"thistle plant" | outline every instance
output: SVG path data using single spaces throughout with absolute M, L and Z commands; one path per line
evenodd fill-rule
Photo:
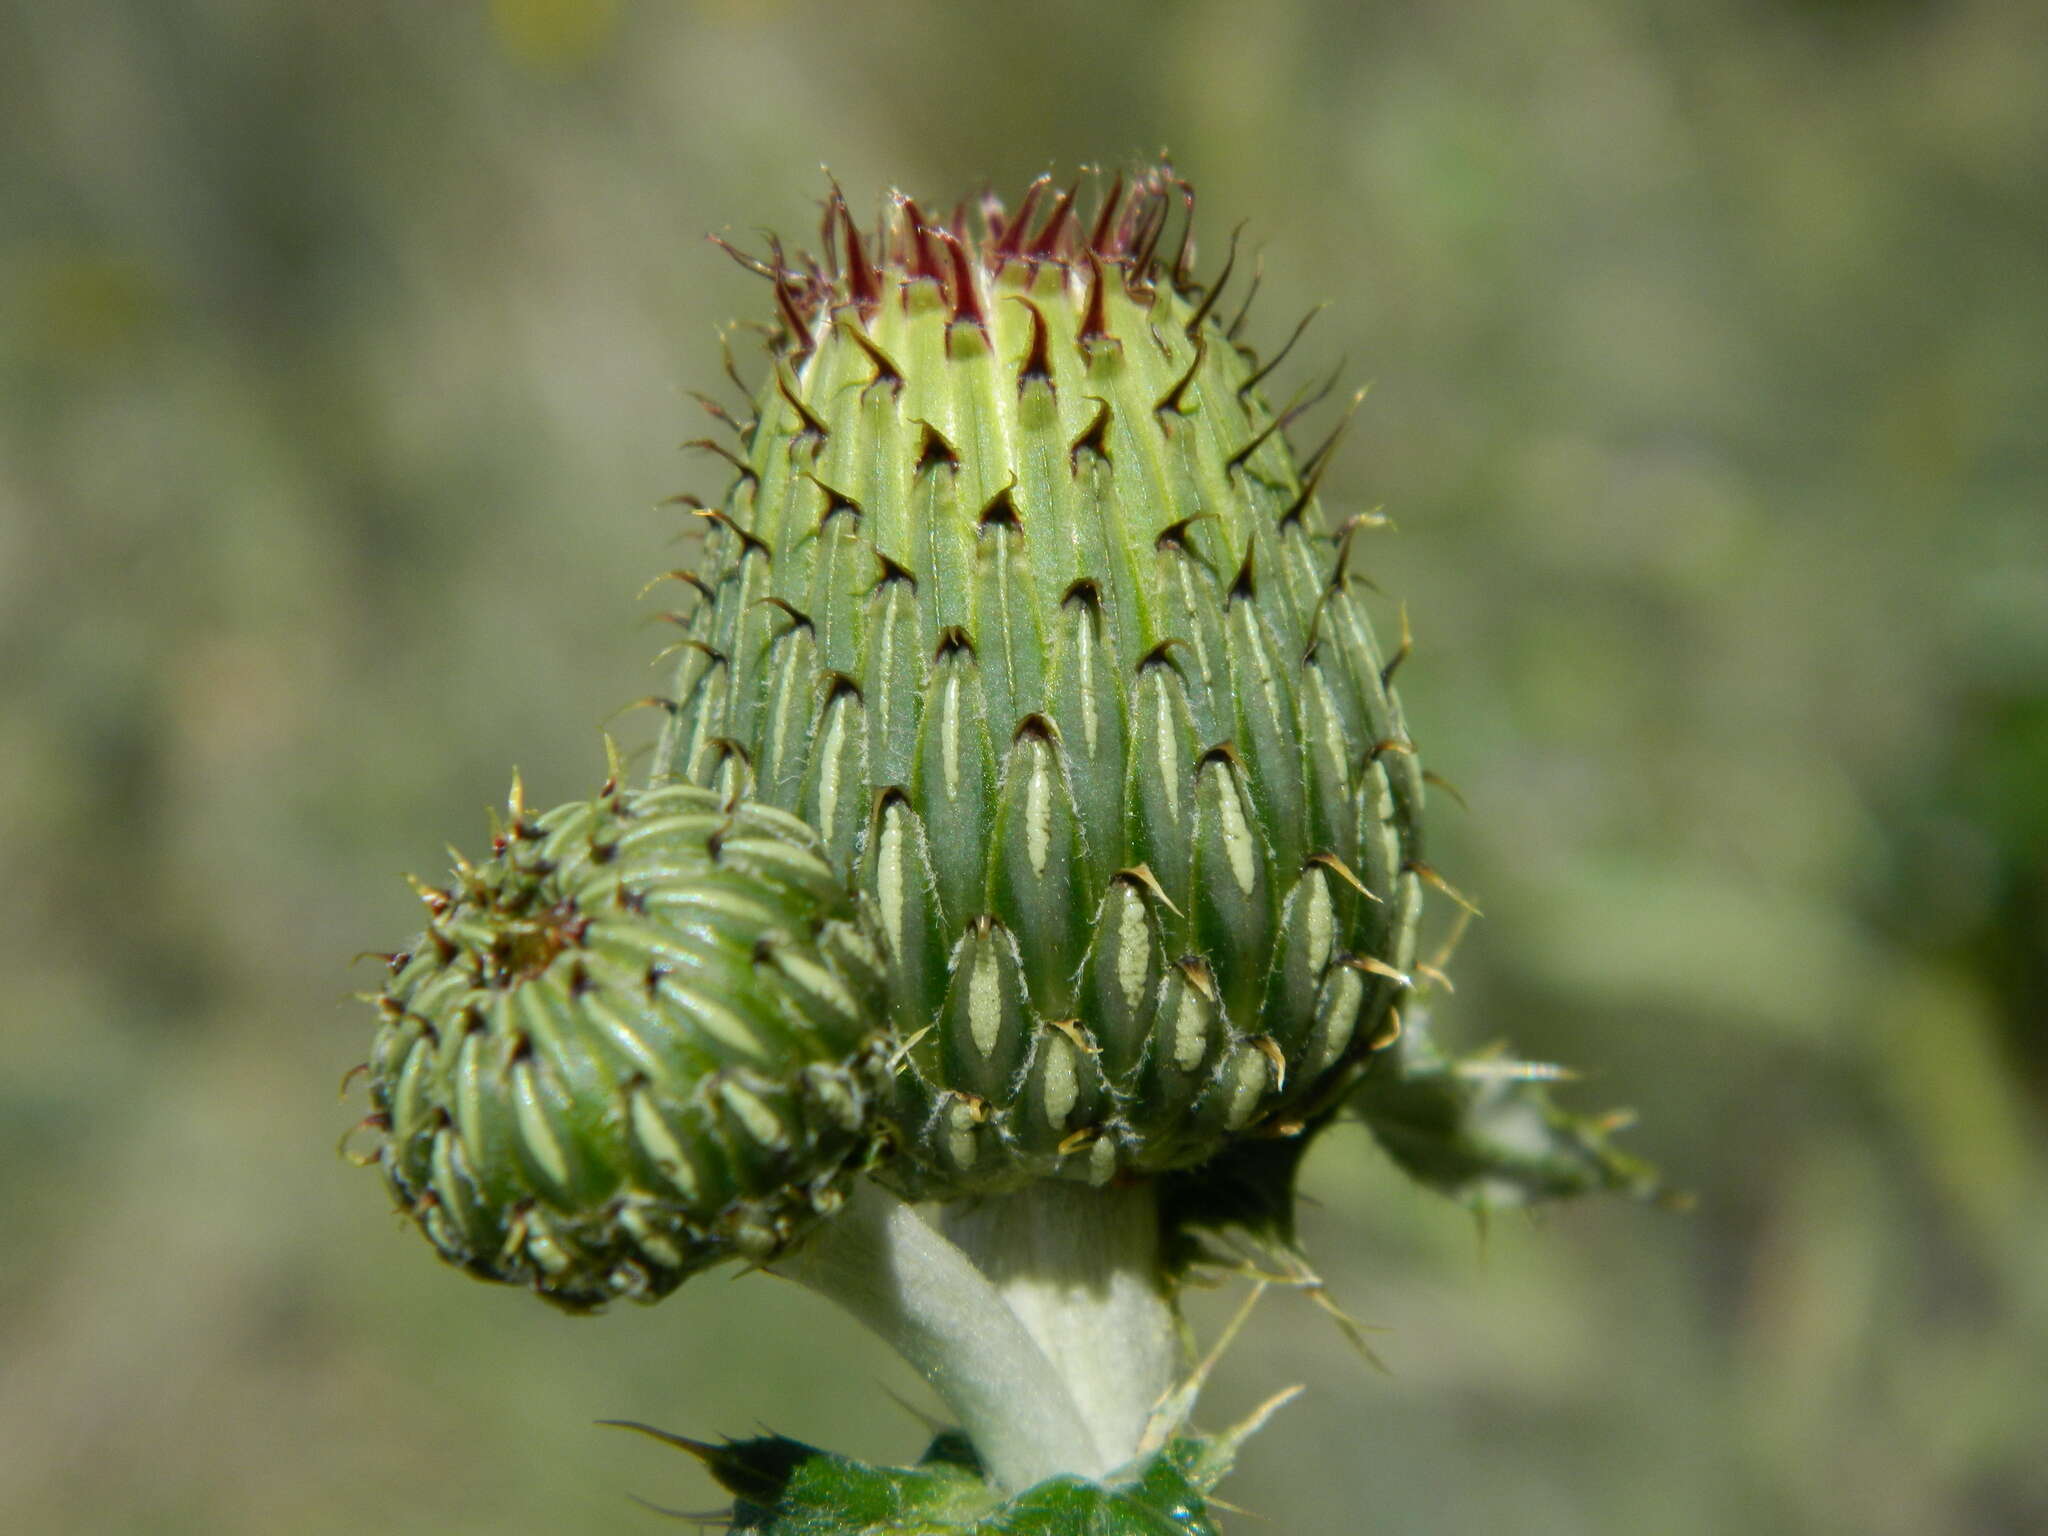
M 692 1448 L 736 1495 L 735 1525 L 782 1532 L 1211 1530 L 1207 1496 L 1249 1426 L 1205 1436 L 1193 1422 L 1200 1379 L 1175 1301 L 1192 1272 L 1233 1266 L 1312 1275 L 1292 1236 L 1293 1179 L 1306 1147 L 1333 1120 L 1358 1117 L 1409 1175 L 1478 1210 L 1653 1179 L 1609 1144 L 1610 1125 L 1560 1111 L 1537 1070 L 1436 1045 L 1422 1004 L 1436 969 L 1417 960 L 1425 912 L 1469 906 L 1426 859 L 1422 763 L 1392 685 L 1409 645 L 1376 637 L 1358 552 L 1382 518 L 1327 515 L 1319 495 L 1339 434 L 1298 456 L 1289 431 L 1321 395 L 1271 393 L 1277 367 L 1243 342 L 1254 278 L 1226 309 L 1237 242 L 1209 280 L 1196 275 L 1192 191 L 1162 165 L 1079 198 L 1040 179 L 1018 201 L 935 217 L 899 195 L 864 229 L 834 188 L 816 255 L 739 257 L 768 283 L 775 315 L 750 409 L 701 446 L 732 471 L 720 499 L 676 498 L 703 528 L 698 563 L 668 574 L 689 595 L 649 777 L 536 815 L 516 789 L 488 856 L 423 894 L 430 920 L 377 997 L 369 1158 L 444 1259 L 572 1309 L 657 1297 L 727 1258 L 815 1287 L 879 1332 L 928 1378 L 959 1422 L 914 1469 L 871 1468 L 775 1438 Z

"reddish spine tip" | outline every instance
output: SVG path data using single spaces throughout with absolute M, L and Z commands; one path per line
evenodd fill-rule
M 1064 259 L 1061 242 L 1079 185 L 1077 180 L 1061 193 L 1054 205 L 1044 228 L 1029 250 L 1028 255 L 1033 262 L 1049 259 Z
M 1106 462 L 1110 459 L 1107 434 L 1111 418 L 1111 406 L 1107 400 L 1099 397 L 1088 397 L 1094 399 L 1097 411 L 1089 426 L 1073 440 L 1069 450 L 1070 472 L 1079 474 L 1079 456 L 1085 450 Z
M 1109 253 L 1109 240 L 1123 192 L 1124 182 L 1123 173 L 1119 170 L 1102 201 L 1088 241 L 1088 248 L 1099 256 Z
M 802 314 L 802 301 L 791 280 L 793 275 L 787 266 L 779 239 L 771 239 L 772 272 L 777 306 L 785 324 L 797 343 L 796 352 L 799 357 L 808 355 L 813 347 L 813 338 Z
M 985 533 L 992 528 L 1003 527 L 1021 535 L 1023 531 L 1023 524 L 1013 496 L 1015 486 L 1014 479 L 1012 484 L 1004 487 L 990 500 L 977 517 L 977 534 Z
M 915 279 L 932 281 L 943 293 L 945 286 L 944 270 L 932 242 L 932 233 L 914 199 L 904 197 L 901 202 L 906 240 L 906 263 Z
M 1097 346 L 1120 347 L 1120 341 L 1109 332 L 1106 314 L 1106 292 L 1105 269 L 1102 260 L 1091 249 L 1087 254 L 1090 273 L 1083 320 L 1077 334 L 1077 344 L 1084 358 L 1090 357 Z
M 1003 223 L 999 233 L 993 224 L 989 230 L 994 244 L 992 253 L 998 270 L 1005 260 L 1022 258 L 1023 254 L 1022 241 L 1029 229 L 1039 201 L 1051 179 L 1049 174 L 1043 174 L 1031 183 L 1019 205 L 1016 216 Z
M 875 369 L 875 375 L 863 389 L 863 396 L 866 390 L 885 383 L 890 387 L 892 395 L 900 395 L 905 385 L 904 375 L 891 357 L 856 325 L 841 323 L 841 329 L 865 354 Z
M 1229 280 L 1234 269 L 1239 239 L 1244 225 L 1241 221 L 1233 230 L 1225 263 L 1218 277 L 1186 324 L 1185 333 L 1192 338 L 1197 335 Z
M 869 262 L 859 229 L 853 220 L 846 204 L 835 185 L 835 206 L 846 241 L 845 273 L 848 294 L 862 320 L 866 320 L 879 308 L 881 293 L 880 273 Z
M 1177 180 L 1172 183 L 1180 189 L 1185 209 L 1183 227 L 1171 273 L 1171 280 L 1177 292 L 1185 296 L 1192 287 L 1193 235 L 1195 212 L 1195 192 L 1190 184 Z
M 1162 427 L 1167 425 L 1164 418 L 1183 414 L 1186 392 L 1194 383 L 1206 358 L 1206 335 L 1198 333 L 1195 338 L 1194 356 L 1185 372 L 1166 395 L 1162 397 L 1154 407 L 1156 415 L 1162 418 Z
M 920 475 L 931 467 L 940 464 L 957 471 L 960 462 L 958 452 L 948 440 L 927 422 L 919 421 L 921 435 L 913 474 Z
M 1147 280 L 1152 270 L 1157 247 L 1168 217 L 1168 204 L 1161 187 L 1155 185 L 1143 201 L 1143 213 L 1132 231 L 1127 246 L 1130 252 L 1129 272 L 1140 282 Z
M 950 258 L 952 273 L 951 294 L 952 312 L 951 326 L 971 324 L 986 337 L 988 328 L 964 242 L 951 231 L 937 230 L 934 235 L 945 247 Z
M 1032 325 L 1032 335 L 1030 347 L 1018 373 L 1018 390 L 1021 395 L 1033 380 L 1043 382 L 1049 390 L 1055 388 L 1049 352 L 1049 330 L 1042 311 L 1029 299 L 1021 295 L 1012 295 L 1013 300 L 1023 306 L 1030 314 Z
M 777 369 L 777 390 L 799 418 L 799 429 L 795 436 L 798 441 L 808 439 L 813 441 L 814 447 L 821 446 L 829 436 L 829 429 L 826 423 L 805 404 L 784 371 Z

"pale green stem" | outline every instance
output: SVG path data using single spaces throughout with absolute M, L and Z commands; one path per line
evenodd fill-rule
M 1185 1369 L 1179 1331 L 1162 1283 L 1156 1195 L 1150 1183 L 1099 1189 L 1068 1181 L 1045 1180 L 1010 1193 L 957 1202 L 943 1209 L 942 1227 L 975 1261 L 1059 1372 L 1110 1469 L 1137 1456 L 1151 1415 Z
M 863 1185 L 847 1206 L 772 1269 L 828 1297 L 886 1340 L 928 1380 L 960 1420 L 993 1481 L 1006 1489 L 1022 1489 L 1066 1470 L 1098 1477 L 1107 1467 L 1063 1379 L 1019 1319 L 964 1252 L 904 1203 L 873 1185 Z
M 996 1485 L 1014 1491 L 1066 1472 L 1098 1480 L 1138 1454 L 1150 1412 L 1174 1383 L 1181 1362 L 1174 1316 L 1160 1284 L 1156 1207 L 1150 1189 L 1094 1190 L 1075 1184 L 1048 1182 L 946 1208 L 943 1233 L 902 1202 L 870 1184 L 773 1270 L 827 1296 L 880 1335 L 924 1375 L 957 1416 Z

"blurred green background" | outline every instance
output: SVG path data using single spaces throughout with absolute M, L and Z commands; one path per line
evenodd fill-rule
M 1333 1133 L 1310 1163 L 1308 1239 L 1340 1301 L 1373 1324 L 1391 1376 L 1361 1367 L 1301 1297 L 1269 1299 L 1212 1391 L 1212 1423 L 1297 1380 L 1312 1389 L 1254 1444 L 1227 1495 L 1284 1532 L 2026 1533 L 2048 1522 L 2048 10 L 1982 3 L 1178 4 L 535 0 L 425 4 L 8 0 L 0 23 L 0 998 L 0 1509 L 15 1532 L 654 1532 L 673 1528 L 627 1494 L 703 1509 L 720 1499 L 688 1462 L 591 1422 L 631 1416 L 697 1435 L 773 1428 L 874 1458 L 914 1454 L 923 1388 L 820 1302 L 765 1277 L 697 1282 L 663 1306 L 580 1322 L 444 1271 L 334 1143 L 363 1105 L 334 1091 L 368 1039 L 347 956 L 404 940 L 417 916 L 399 872 L 438 873 L 449 838 L 474 848 L 515 761 L 542 802 L 595 786 L 602 718 L 658 684 L 643 579 L 677 561 L 659 496 L 720 481 L 673 450 L 702 420 L 680 389 L 720 387 L 716 325 L 766 311 L 766 293 L 700 236 L 814 229 L 825 160 L 859 205 L 897 184 L 930 201 L 1167 147 L 1201 191 L 1208 271 L 1238 218 L 1266 253 L 1252 336 L 1270 348 L 1314 301 L 1334 300 L 1299 365 L 1374 381 L 1328 502 L 1392 514 L 1369 569 L 1417 623 L 1404 686 L 1417 736 L 1472 809 L 1436 802 L 1435 860 L 1488 908 L 1459 955 L 1445 1029 L 1591 1069 L 1573 1102 L 1640 1109 L 1632 1144 L 1699 1197 L 1690 1216 L 1591 1204 L 1489 1229 L 1403 1185 L 1358 1132 Z

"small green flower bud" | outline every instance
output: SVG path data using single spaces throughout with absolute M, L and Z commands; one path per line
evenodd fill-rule
M 482 864 L 458 859 L 449 889 L 422 891 L 432 918 L 411 954 L 395 956 L 369 1067 L 380 1163 L 395 1195 L 446 1259 L 480 1276 L 525 1285 L 569 1309 L 664 1295 L 691 1274 L 726 1259 L 766 1260 L 836 1208 L 876 1145 L 875 1108 L 888 1083 L 891 1042 L 884 1025 L 885 967 L 878 927 L 826 861 L 816 833 L 788 814 L 681 785 L 634 793 L 611 785 L 599 797 L 529 816 L 515 786 L 510 821 Z

